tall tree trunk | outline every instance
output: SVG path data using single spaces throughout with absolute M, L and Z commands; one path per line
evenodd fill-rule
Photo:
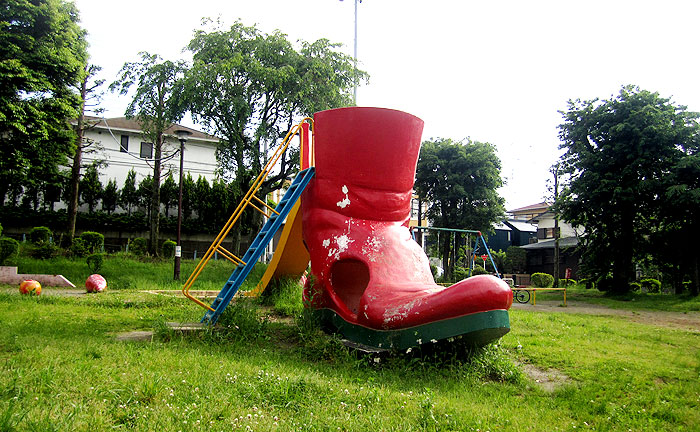
M 77 122 L 77 131 L 76 147 L 71 170 L 71 175 L 69 189 L 69 199 L 67 213 L 67 230 L 68 239 L 72 242 L 75 235 L 79 195 L 79 189 L 80 173 L 82 161 L 82 148 L 84 132 L 84 115 L 85 99 L 87 91 L 87 82 L 89 78 L 87 72 L 81 84 L 81 102 L 79 114 Z
M 149 247 L 149 253 L 153 256 L 158 256 L 159 224 L 160 190 L 160 181 L 161 167 L 162 145 L 163 135 L 162 131 L 158 131 L 155 147 L 155 155 L 153 177 L 151 202 L 150 205 L 150 224 Z
M 616 238 L 617 246 L 614 251 L 610 251 L 613 264 L 613 282 L 612 292 L 618 294 L 624 294 L 630 291 L 629 283 L 633 280 L 633 246 L 634 230 L 633 226 L 634 218 L 622 218 L 625 222 L 619 234 Z
M 451 281 L 453 276 L 452 265 L 451 258 L 450 260 L 451 250 L 452 237 L 447 231 L 447 234 L 443 235 L 442 254 L 443 267 L 444 275 L 444 280 Z

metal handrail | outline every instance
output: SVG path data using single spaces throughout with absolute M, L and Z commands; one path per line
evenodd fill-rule
M 303 158 L 303 135 L 304 131 L 302 126 L 306 122 L 313 124 L 313 118 L 306 117 L 298 124 L 291 128 L 280 145 L 277 148 L 242 200 L 234 211 L 209 248 L 184 284 L 182 290 L 183 295 L 187 298 L 206 309 L 214 311 L 212 307 L 192 296 L 189 292 L 193 284 L 199 276 L 204 268 L 216 251 L 226 250 L 222 254 L 228 259 L 233 262 L 245 265 L 241 259 L 229 251 L 224 249 L 221 244 L 226 237 L 245 209 L 249 206 L 253 207 L 264 214 L 266 213 L 250 202 L 254 198 L 261 201 L 256 195 L 262 184 L 289 146 L 293 137 L 298 133 L 300 134 L 300 167 L 302 166 Z M 311 153 L 311 160 L 313 160 L 313 150 Z

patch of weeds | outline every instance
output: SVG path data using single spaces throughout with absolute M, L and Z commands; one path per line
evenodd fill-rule
M 330 335 L 323 331 L 318 316 L 312 308 L 304 308 L 301 313 L 297 316 L 296 320 L 298 349 L 306 358 L 317 361 L 345 361 L 352 360 L 352 356 L 348 348 L 343 345 L 340 337 L 336 335 Z
M 250 299 L 239 298 L 235 301 L 231 302 L 220 316 L 217 322 L 217 329 L 213 329 L 211 334 L 226 340 L 242 340 L 251 341 L 269 338 L 268 330 L 269 324 L 266 318 L 261 318 L 258 313 L 258 308 Z
M 11 399 L 7 405 L 4 410 L 0 411 L 0 431 L 9 431 L 18 430 L 18 426 L 26 414 L 26 412 L 21 413 L 16 411 L 16 406 L 15 399 Z
M 295 317 L 299 315 L 303 312 L 304 308 L 302 301 L 302 289 L 299 285 L 298 279 L 292 278 L 283 278 L 279 280 L 272 282 L 270 287 L 264 292 L 261 299 L 263 305 L 272 306 L 275 312 L 286 316 Z
M 167 342 L 171 341 L 176 333 L 171 327 L 169 327 L 163 317 L 161 317 L 153 322 L 153 331 L 154 339 L 156 339 L 163 342 Z
M 480 381 L 490 381 L 518 383 L 524 379 L 522 373 L 508 356 L 506 352 L 497 342 L 481 347 L 475 347 L 460 338 L 451 338 L 434 343 L 421 345 L 417 347 L 410 348 L 403 352 L 389 352 L 373 358 L 373 362 L 377 367 L 382 365 L 390 369 L 405 370 L 428 371 L 449 376 L 462 376 Z

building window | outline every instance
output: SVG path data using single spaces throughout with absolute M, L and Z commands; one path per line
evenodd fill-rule
M 507 241 L 510 242 L 511 242 L 511 233 L 509 230 L 507 233 Z
M 142 142 L 141 143 L 140 152 L 140 156 L 141 158 L 150 159 L 152 158 L 152 153 L 153 147 L 152 143 Z
M 129 138 L 129 136 L 127 135 L 121 135 L 120 150 L 120 152 L 128 152 Z

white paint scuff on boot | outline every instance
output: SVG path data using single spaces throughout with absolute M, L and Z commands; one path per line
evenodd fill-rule
M 349 191 L 346 185 L 343 185 L 341 190 L 344 195 L 345 195 L 344 199 L 338 202 L 337 201 L 337 206 L 344 209 L 345 208 L 351 203 L 350 198 L 349 200 L 348 193 Z
M 329 257 L 333 256 L 336 260 L 339 259 L 340 253 L 344 252 L 348 249 L 349 245 L 355 241 L 355 240 L 349 238 L 348 234 L 344 234 L 339 236 L 335 236 L 333 239 L 337 247 L 338 248 L 330 248 L 328 254 Z M 326 247 L 330 246 L 330 240 L 324 240 L 322 244 Z

